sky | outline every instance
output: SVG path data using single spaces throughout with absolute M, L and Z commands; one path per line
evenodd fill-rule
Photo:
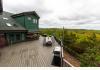
M 100 30 L 100 0 L 3 0 L 3 3 L 4 11 L 7 11 L 13 13 L 19 13 L 27 11 L 36 11 L 39 16 L 40 16 L 40 23 L 39 27 L 42 28 L 62 28 L 62 27 L 70 29 L 89 29 Z

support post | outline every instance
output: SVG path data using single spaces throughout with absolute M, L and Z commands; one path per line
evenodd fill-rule
M 63 56 L 64 58 L 63 52 L 63 48 L 64 44 L 63 46 L 64 34 L 64 26 L 63 29 L 62 34 L 61 45 L 61 67 L 63 67 Z

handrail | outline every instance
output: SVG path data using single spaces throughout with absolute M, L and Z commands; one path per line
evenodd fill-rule
M 65 66 L 70 67 L 76 67 L 74 66 L 69 62 L 65 59 L 64 60 L 63 48 L 63 44 L 61 40 L 58 40 L 54 35 L 54 37 L 56 41 L 57 43 L 58 41 L 58 43 L 61 47 L 62 48 L 61 51 L 61 66 L 63 67 L 67 67 Z M 60 43 L 59 44 L 59 42 L 60 42 Z
M 65 66 L 67 65 L 69 67 L 76 67 L 74 66 L 69 62 L 67 60 L 63 59 L 64 63 L 66 63 Z M 64 67 L 64 64 L 63 65 Z
M 62 50 L 61 53 L 62 51 L 61 56 L 62 54 L 61 59 L 62 59 L 61 62 L 62 60 L 61 65 L 63 67 L 65 66 L 70 67 L 74 67 L 72 64 L 65 59 L 64 60 L 63 48 L 62 46 Z

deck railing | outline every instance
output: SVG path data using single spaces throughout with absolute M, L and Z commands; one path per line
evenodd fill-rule
M 58 39 L 54 36 L 54 37 L 56 41 L 61 47 L 61 67 L 74 67 L 72 64 L 65 59 L 64 58 L 63 49 L 63 45 L 62 41 Z

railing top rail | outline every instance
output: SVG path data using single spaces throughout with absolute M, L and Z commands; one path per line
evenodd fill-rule
M 62 40 L 59 40 L 59 42 L 58 42 L 58 39 L 54 36 L 55 39 L 58 43 L 62 49 L 61 49 L 61 59 L 62 59 L 62 61 L 64 61 L 68 66 L 70 66 L 70 67 L 76 67 L 71 64 L 71 63 L 64 59 L 64 53 L 63 53 L 63 43 L 62 43 Z M 63 63 L 62 66 L 63 66 Z M 60 42 L 60 43 L 59 42 Z
M 76 67 L 74 66 L 66 60 L 64 58 L 63 61 L 67 63 L 70 67 Z

